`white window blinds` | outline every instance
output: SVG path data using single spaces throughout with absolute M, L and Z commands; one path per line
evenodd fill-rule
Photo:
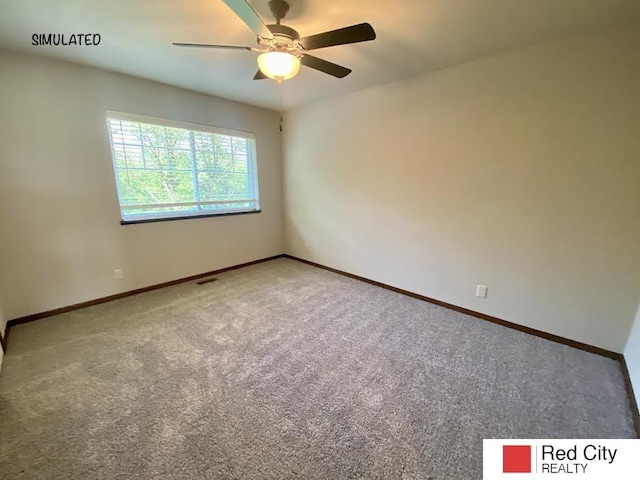
M 122 218 L 123 222 L 156 219 L 259 211 L 255 140 L 253 134 L 219 129 L 202 125 L 190 124 L 107 111 L 107 120 Z

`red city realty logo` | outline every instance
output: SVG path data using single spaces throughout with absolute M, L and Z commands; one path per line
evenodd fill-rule
M 531 473 L 531 446 L 529 445 L 524 446 L 520 445 L 503 445 L 503 473 Z

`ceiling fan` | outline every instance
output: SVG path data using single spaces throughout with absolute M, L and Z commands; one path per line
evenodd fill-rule
M 298 32 L 292 28 L 281 24 L 289 9 L 289 4 L 284 0 L 269 0 L 269 7 L 277 23 L 268 25 L 263 22 L 247 0 L 223 0 L 234 12 L 257 36 L 257 47 L 185 43 L 172 43 L 179 47 L 191 47 L 253 51 L 260 53 L 258 60 L 259 71 L 254 75 L 254 80 L 269 78 L 275 79 L 278 83 L 291 78 L 297 74 L 301 64 L 339 78 L 345 77 L 351 73 L 350 69 L 308 54 L 309 51 L 327 47 L 374 40 L 377 35 L 370 24 L 365 23 L 354 25 L 301 38 Z

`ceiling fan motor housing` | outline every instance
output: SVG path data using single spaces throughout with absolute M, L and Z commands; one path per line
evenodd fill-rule
M 303 47 L 299 44 L 300 36 L 296 30 L 290 27 L 281 24 L 280 20 L 285 17 L 289 9 L 289 4 L 283 0 L 270 0 L 269 5 L 272 13 L 276 20 L 276 24 L 266 25 L 273 35 L 275 39 L 265 39 L 258 37 L 258 42 L 261 47 L 274 51 L 286 51 L 298 56 Z
M 294 29 L 280 24 L 275 24 L 273 25 L 267 25 L 267 28 L 277 37 L 284 37 L 290 40 L 299 40 L 300 36 L 298 32 Z

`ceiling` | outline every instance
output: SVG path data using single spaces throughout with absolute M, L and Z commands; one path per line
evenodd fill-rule
M 290 0 L 291 9 L 283 23 L 293 27 L 304 36 L 363 22 L 370 22 L 379 36 L 375 41 L 316 50 L 314 55 L 353 69 L 353 74 L 340 80 L 303 66 L 298 76 L 279 87 L 273 80 L 251 80 L 257 69 L 256 54 L 252 52 L 176 48 L 171 41 L 255 46 L 255 34 L 220 0 L 0 0 L 0 48 L 34 53 L 99 67 L 273 109 L 287 109 L 323 98 L 357 90 L 473 60 L 485 56 L 569 36 L 607 29 L 640 25 L 640 0 Z M 31 36 L 35 33 L 79 33 L 100 33 L 102 40 L 98 47 L 31 46 Z M 266 0 L 249 0 L 267 24 L 272 19 Z

